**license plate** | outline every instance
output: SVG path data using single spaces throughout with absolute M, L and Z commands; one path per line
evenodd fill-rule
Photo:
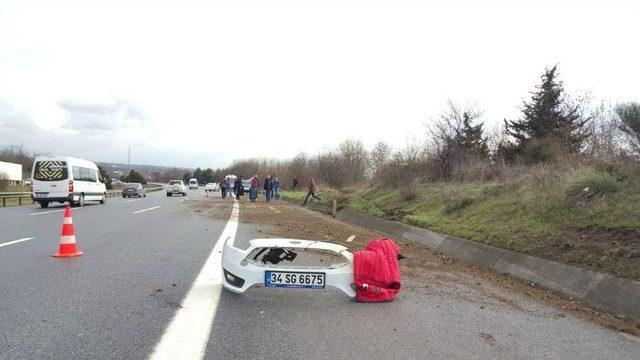
M 48 193 L 36 193 L 33 195 L 37 198 L 40 198 L 47 197 Z
M 304 272 L 269 271 L 265 271 L 265 286 L 268 287 L 294 288 L 323 289 L 325 288 L 326 273 Z

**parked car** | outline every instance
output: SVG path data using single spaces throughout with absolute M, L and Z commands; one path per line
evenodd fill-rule
M 33 179 L 29 178 L 24 181 L 24 185 L 32 185 L 32 180 Z
M 189 180 L 189 189 L 198 189 L 198 180 L 195 178 L 193 178 Z
M 146 191 L 141 183 L 126 183 L 123 188 L 122 193 L 122 198 L 135 196 L 136 197 L 146 197 Z
M 166 191 L 167 196 L 171 196 L 174 194 L 180 194 L 184 196 L 188 195 L 187 194 L 187 189 L 183 181 L 181 180 L 170 180 L 167 186 Z
M 106 185 L 101 181 L 96 163 L 86 160 L 64 156 L 40 156 L 35 158 L 32 173 L 32 189 L 31 198 L 45 208 L 52 202 L 67 203 L 80 207 L 84 205 L 85 201 L 98 201 L 103 205 L 106 200 Z
M 217 183 L 213 182 L 211 183 L 207 183 L 205 186 L 205 192 L 215 192 L 220 191 L 220 185 Z

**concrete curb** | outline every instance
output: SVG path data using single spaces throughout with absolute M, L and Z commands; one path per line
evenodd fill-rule
M 437 233 L 432 231 L 347 210 L 339 210 L 335 217 L 341 220 L 385 233 L 391 236 L 419 244 L 444 255 L 502 273 L 506 273 L 523 280 L 533 282 L 551 290 L 579 299 L 614 315 L 629 319 L 640 324 L 640 282 L 610 275 L 538 258 L 476 242 Z M 331 210 L 324 206 L 313 204 L 308 208 L 331 215 Z

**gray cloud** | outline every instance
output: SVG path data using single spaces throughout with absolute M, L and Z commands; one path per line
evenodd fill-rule
M 0 129 L 6 129 L 6 131 L 0 132 L 1 135 L 10 130 L 25 131 L 29 131 L 38 128 L 33 118 L 27 114 L 17 112 L 8 104 L 1 99 L 0 100 Z
M 66 117 L 62 127 L 68 129 L 80 131 L 119 131 L 123 129 L 139 127 L 147 121 L 143 111 L 137 105 L 130 101 L 123 99 L 112 99 L 104 101 L 99 101 L 89 102 L 70 99 L 66 99 L 57 102 L 58 106 L 65 111 Z

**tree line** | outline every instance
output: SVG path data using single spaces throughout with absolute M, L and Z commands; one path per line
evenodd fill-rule
M 529 99 L 523 100 L 520 117 L 513 119 L 504 119 L 500 130 L 489 135 L 483 120 L 483 113 L 475 106 L 457 104 L 450 100 L 447 108 L 436 120 L 425 125 L 426 139 L 409 143 L 403 148 L 396 149 L 384 142 L 378 142 L 369 152 L 360 140 L 350 139 L 344 141 L 335 148 L 312 155 L 301 153 L 289 160 L 257 159 L 236 160 L 229 167 L 208 172 L 215 180 L 228 173 L 247 176 L 252 174 L 279 176 L 286 188 L 290 186 L 294 177 L 303 181 L 308 175 L 331 187 L 342 188 L 372 181 L 387 185 L 398 186 L 407 181 L 478 180 L 496 177 L 506 169 L 533 164 L 566 161 L 594 162 L 601 161 L 627 161 L 636 163 L 640 157 L 640 103 L 632 102 L 608 106 L 604 104 L 594 107 L 588 97 L 577 98 L 568 95 L 560 78 L 557 65 L 545 70 Z
M 223 168 L 190 169 L 172 168 L 147 174 L 153 183 L 182 178 L 186 182 L 195 177 L 199 183 L 219 182 L 228 174 L 251 176 L 255 174 L 278 176 L 285 188 L 291 188 L 294 177 L 304 186 L 306 177 L 312 176 L 319 182 L 335 188 L 343 188 L 370 181 L 391 186 L 398 186 L 408 181 L 477 180 L 493 178 L 519 167 L 532 164 L 568 161 L 591 162 L 630 162 L 637 165 L 640 155 L 640 102 L 621 103 L 614 106 L 603 104 L 594 107 L 588 97 L 577 98 L 568 95 L 559 77 L 558 68 L 554 66 L 545 70 L 529 99 L 522 101 L 520 117 L 513 119 L 504 119 L 500 129 L 491 133 L 486 128 L 482 111 L 472 104 L 461 105 L 449 100 L 447 108 L 438 118 L 425 125 L 425 139 L 412 141 L 401 148 L 395 148 L 384 142 L 377 142 L 370 151 L 358 139 L 347 139 L 334 148 L 311 155 L 302 152 L 288 160 L 266 159 L 240 159 Z M 20 145 L 9 145 L 0 150 L 0 160 L 22 164 L 24 173 L 30 173 L 34 155 Z M 146 183 L 145 175 L 133 170 L 120 180 Z M 101 168 L 101 175 L 106 179 L 110 178 L 105 170 Z

